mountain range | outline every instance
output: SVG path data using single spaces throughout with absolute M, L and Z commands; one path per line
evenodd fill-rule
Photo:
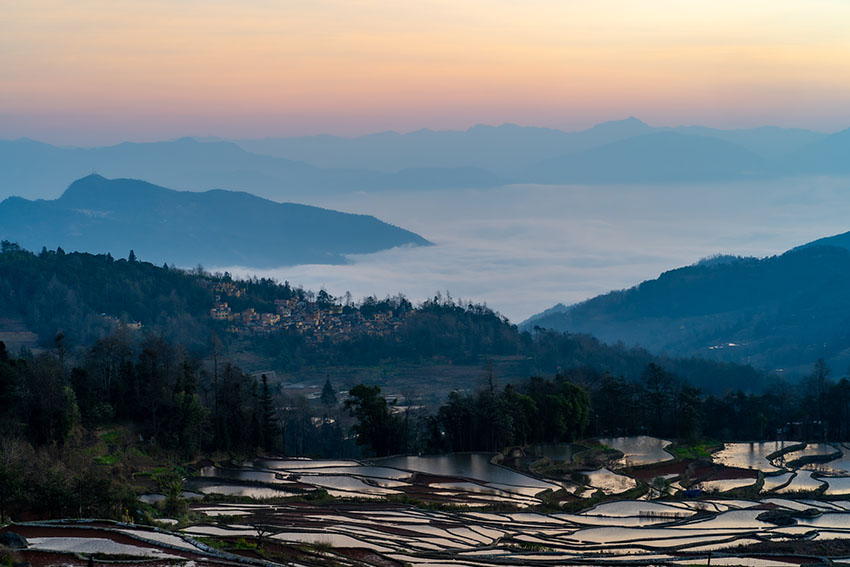
M 608 122 L 577 132 L 505 124 L 500 126 L 478 125 L 464 131 L 421 130 L 404 134 L 388 132 L 352 138 L 321 136 L 234 141 L 188 138 L 152 143 L 125 143 L 101 148 L 63 148 L 29 140 L 0 141 L 0 197 L 16 195 L 31 198 L 56 198 L 58 188 L 90 172 L 113 178 L 143 178 L 157 184 L 198 191 L 212 187 L 245 191 L 274 200 L 308 201 L 312 196 L 364 191 L 486 188 L 515 183 L 588 184 L 604 183 L 689 182 L 805 175 L 844 175 L 850 173 L 850 129 L 831 135 L 805 130 L 770 127 L 736 130 L 721 130 L 698 126 L 672 128 L 651 126 L 633 117 L 624 120 Z
M 203 143 L 190 138 L 183 138 L 178 140 L 147 143 L 126 143 L 100 148 L 61 148 L 27 139 L 0 142 L 0 197 L 21 196 L 29 198 L 53 198 L 58 196 L 57 187 L 64 187 L 74 179 L 94 173 L 110 178 L 139 178 L 164 186 L 172 186 L 194 191 L 216 188 L 245 191 L 274 200 L 292 199 L 302 201 L 316 193 L 326 194 L 340 191 L 472 187 L 486 187 L 500 185 L 503 181 L 493 174 L 471 167 L 425 167 L 388 173 L 356 169 L 324 169 L 303 162 L 250 153 L 233 143 L 220 141 Z
M 0 203 L 0 238 L 15 242 L 28 249 L 37 250 L 45 247 L 126 256 L 132 248 L 141 259 L 187 267 L 202 264 L 208 266 L 246 266 L 257 268 L 316 263 L 344 263 L 346 254 L 369 253 L 398 246 L 419 246 L 431 244 L 419 235 L 381 221 L 371 216 L 350 214 L 298 204 L 272 202 L 247 193 L 219 190 L 200 192 L 176 191 L 133 179 L 107 179 L 98 175 L 90 175 L 75 182 L 56 200 L 28 200 L 18 197 L 9 198 Z
M 544 161 L 640 136 L 663 133 L 718 139 L 769 160 L 785 156 L 828 136 L 808 130 L 772 127 L 732 130 L 722 130 L 698 126 L 666 127 L 653 127 L 634 117 L 621 120 L 605 122 L 585 130 L 570 132 L 554 129 L 504 124 L 500 126 L 477 125 L 464 131 L 437 131 L 425 129 L 403 134 L 387 132 L 352 138 L 325 135 L 289 138 L 272 138 L 234 141 L 249 152 L 299 160 L 324 167 L 343 168 L 359 167 L 376 170 L 393 171 L 400 167 L 424 167 L 439 164 L 445 167 L 466 165 L 488 170 L 509 178 L 522 177 L 523 172 Z
M 696 356 L 726 361 L 749 363 L 757 367 L 800 375 L 809 371 L 817 358 L 824 358 L 843 373 L 850 362 L 850 263 L 850 232 L 800 246 L 781 255 L 761 259 L 726 256 L 712 258 L 693 265 L 669 271 L 629 289 L 611 292 L 571 306 L 558 305 L 523 322 L 520 327 L 527 329 L 536 327 L 576 333 L 590 333 L 604 341 L 640 345 L 652 351 L 677 356 Z

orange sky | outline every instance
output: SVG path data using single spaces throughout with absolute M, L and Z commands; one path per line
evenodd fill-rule
M 26 136 L 64 143 L 99 143 L 193 135 L 252 137 L 328 132 L 349 135 L 389 129 L 465 128 L 476 123 L 509 122 L 574 129 L 633 114 L 654 125 L 703 124 L 727 128 L 774 124 L 834 131 L 850 126 L 850 3 L 845 0 L 769 1 L 613 0 L 445 0 L 410 2 L 402 0 L 154 0 L 144 1 L 110 0 L 0 0 L 0 138 Z

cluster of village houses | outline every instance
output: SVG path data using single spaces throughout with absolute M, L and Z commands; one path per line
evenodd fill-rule
M 403 320 L 403 314 L 396 314 L 391 311 L 374 313 L 370 316 L 363 316 L 359 309 L 347 309 L 336 303 L 322 304 L 302 298 L 278 299 L 274 301 L 275 312 L 258 312 L 252 307 L 239 312 L 233 311 L 225 299 L 229 297 L 242 297 L 246 291 L 231 282 L 218 282 L 215 287 L 215 303 L 209 314 L 215 320 L 229 322 L 228 331 L 237 334 L 266 334 L 278 331 L 292 329 L 302 334 L 310 341 L 321 342 L 328 339 L 335 343 L 362 334 L 377 336 L 388 336 L 397 331 Z

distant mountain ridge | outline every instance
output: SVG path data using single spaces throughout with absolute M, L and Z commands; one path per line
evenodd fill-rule
M 652 131 L 652 127 L 634 117 L 623 120 L 602 123 L 584 131 L 570 132 L 549 128 L 531 127 L 508 123 L 497 126 L 479 124 L 463 131 L 443 131 L 423 129 L 407 133 L 385 132 L 350 138 L 327 135 L 234 141 L 241 147 L 251 152 L 304 161 L 324 167 L 361 167 L 383 171 L 394 171 L 400 167 L 414 168 L 439 164 L 445 167 L 466 165 L 488 170 L 507 177 L 513 177 L 525 168 L 547 157 L 586 149 Z
M 344 263 L 346 254 L 369 253 L 398 246 L 431 244 L 421 236 L 365 215 L 357 215 L 290 203 L 275 203 L 246 193 L 218 190 L 202 192 L 174 191 L 139 180 L 123 179 L 110 180 L 98 175 L 90 175 L 72 183 L 59 199 L 34 201 L 13 197 L 0 203 L 0 237 L 30 249 L 61 247 L 69 251 L 106 252 L 123 258 L 132 248 L 141 259 L 187 267 L 201 263 L 207 266 L 243 266 L 257 268 L 313 263 Z
M 732 143 L 709 137 L 688 135 L 671 132 L 654 132 L 617 141 L 595 148 L 547 159 L 527 169 L 524 173 L 524 177 L 539 183 L 600 183 L 662 182 L 699 180 L 710 181 L 758 176 L 766 174 L 766 160 Z
M 777 256 L 762 259 L 752 258 L 724 257 L 669 271 L 627 290 L 614 291 L 571 306 L 558 305 L 521 323 L 521 329 L 537 327 L 576 333 L 588 333 L 610 343 L 621 341 L 676 356 L 697 356 L 735 362 L 744 362 L 770 370 L 781 369 L 794 373 L 806 372 L 817 358 L 824 357 L 843 371 L 850 361 L 850 232 L 811 243 Z
M 499 126 L 477 125 L 462 131 L 439 131 L 424 129 L 408 133 L 386 132 L 351 138 L 327 135 L 286 138 L 271 138 L 234 141 L 250 152 L 298 160 L 326 167 L 360 167 L 379 170 L 392 171 L 400 167 L 420 167 L 424 165 L 470 165 L 525 182 L 522 174 L 537 163 L 635 137 L 656 133 L 670 133 L 719 139 L 769 160 L 785 156 L 825 137 L 822 133 L 807 130 L 771 127 L 731 130 L 722 130 L 700 126 L 654 127 L 634 117 L 597 124 L 586 130 L 570 131 L 505 123 Z
M 162 186 L 174 186 L 193 191 L 205 190 L 211 187 L 246 191 L 259 196 L 277 200 L 302 200 L 313 195 L 362 190 L 414 189 L 485 187 L 501 185 L 504 181 L 494 174 L 471 167 L 424 167 L 413 170 L 402 169 L 389 173 L 355 169 L 326 169 L 298 161 L 250 153 L 233 143 L 224 141 L 202 143 L 190 138 L 183 138 L 179 140 L 147 143 L 126 143 L 100 148 L 61 148 L 30 140 L 0 141 L 0 197 L 16 195 L 32 198 L 53 198 L 58 196 L 56 187 L 64 187 L 73 180 L 95 172 L 108 178 L 124 178 L 145 179 Z
M 498 126 L 478 125 L 463 131 L 438 131 L 425 129 L 404 134 L 386 132 L 349 139 L 330 135 L 254 140 L 184 139 L 147 143 L 126 143 L 100 148 L 61 148 L 29 140 L 0 141 L 0 198 L 16 195 L 32 198 L 57 198 L 57 188 L 92 172 L 113 178 L 142 178 L 160 185 L 198 191 L 213 187 L 245 191 L 274 200 L 305 201 L 344 193 L 444 189 L 488 188 L 517 183 L 569 184 L 634 183 L 681 183 L 807 175 L 850 175 L 850 130 L 830 135 L 806 130 L 769 127 L 725 131 L 701 126 L 653 127 L 632 116 L 574 132 L 509 124 Z
M 843 175 L 850 174 L 850 128 L 818 140 L 790 154 L 784 164 L 784 171 L 814 174 L 836 174 Z

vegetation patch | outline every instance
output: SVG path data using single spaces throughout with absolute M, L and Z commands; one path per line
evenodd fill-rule
M 723 443 L 715 440 L 702 440 L 698 442 L 683 444 L 675 443 L 666 449 L 679 460 L 710 460 L 712 453 L 723 449 Z
M 94 459 L 95 464 L 102 465 L 110 466 L 114 465 L 119 462 L 120 458 L 118 455 L 107 455 L 96 457 Z

